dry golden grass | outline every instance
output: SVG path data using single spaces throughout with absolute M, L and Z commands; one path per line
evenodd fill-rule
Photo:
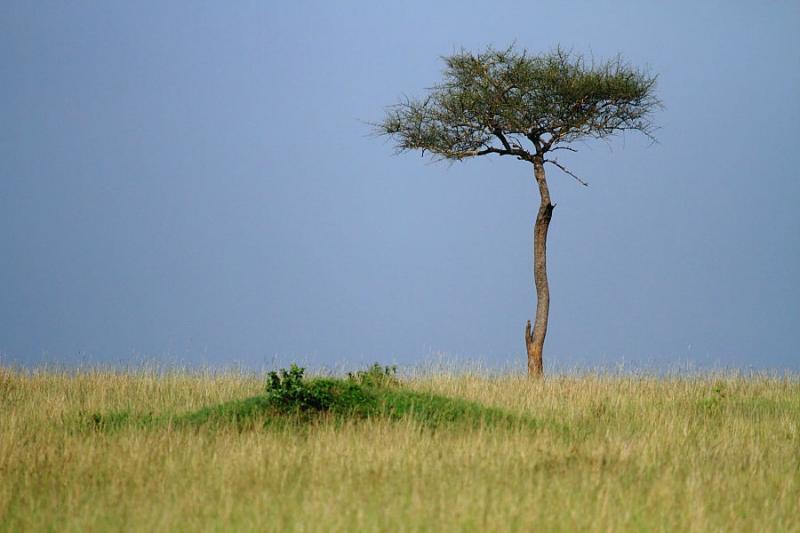
M 100 432 L 80 428 L 81 414 L 127 409 L 137 413 L 180 413 L 262 392 L 263 379 L 253 375 L 98 371 L 21 373 L 0 368 L 0 530 L 146 530 L 399 531 L 482 530 L 800 531 L 800 385 L 796 378 L 713 376 L 690 378 L 667 378 L 604 376 L 556 377 L 535 384 L 521 378 L 439 374 L 410 377 L 406 385 L 504 408 L 546 422 L 541 430 L 497 428 L 428 430 L 410 421 L 371 420 L 341 424 L 322 422 L 307 428 L 238 431 L 235 427 L 178 429 L 167 426 Z

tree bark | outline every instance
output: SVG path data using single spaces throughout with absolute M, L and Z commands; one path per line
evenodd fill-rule
M 544 164 L 542 155 L 535 155 L 534 160 L 534 173 L 540 195 L 540 205 L 537 215 L 534 228 L 534 279 L 537 297 L 536 314 L 533 329 L 529 320 L 526 325 L 525 336 L 528 359 L 528 377 L 539 378 L 543 377 L 543 347 L 547 330 L 550 298 L 546 267 L 546 243 L 549 226 L 554 206 L 551 201 L 545 175 Z

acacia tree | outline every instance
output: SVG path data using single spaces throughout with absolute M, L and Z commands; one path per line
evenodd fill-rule
M 578 151 L 571 145 L 576 141 L 592 138 L 601 139 L 629 130 L 641 132 L 652 139 L 653 124 L 650 115 L 661 105 L 654 93 L 656 77 L 630 66 L 619 57 L 603 63 L 588 62 L 580 55 L 559 49 L 535 57 L 511 47 L 505 50 L 488 49 L 476 54 L 465 51 L 444 58 L 443 82 L 430 89 L 424 98 L 405 100 L 388 108 L 383 121 L 376 125 L 377 132 L 395 139 L 398 151 L 418 150 L 431 153 L 436 160 L 459 160 L 486 155 L 510 156 L 531 164 L 540 197 L 540 203 L 534 227 L 534 277 L 537 299 L 534 325 L 528 320 L 525 329 L 529 376 L 543 376 L 543 347 L 547 330 L 550 298 L 546 267 L 546 241 L 554 205 L 551 200 L 544 165 L 550 163 L 584 185 L 588 185 L 551 156 L 557 150 Z

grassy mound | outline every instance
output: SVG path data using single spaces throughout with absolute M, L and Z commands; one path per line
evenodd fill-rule
M 303 368 L 293 365 L 289 369 L 269 373 L 265 394 L 206 407 L 197 411 L 177 416 L 135 416 L 127 412 L 116 412 L 103 415 L 91 415 L 88 420 L 89 425 L 100 430 L 111 430 L 127 427 L 145 427 L 171 423 L 174 427 L 231 426 L 246 429 L 262 426 L 273 427 L 302 426 L 325 420 L 337 422 L 373 418 L 396 420 L 409 420 L 428 428 L 449 427 L 478 428 L 483 426 L 533 429 L 540 425 L 534 420 L 502 410 L 461 399 L 405 389 L 395 375 L 395 368 L 375 365 L 366 370 L 350 374 L 345 378 L 306 378 Z

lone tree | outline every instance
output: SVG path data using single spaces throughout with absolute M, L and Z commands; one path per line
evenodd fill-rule
M 551 163 L 586 187 L 585 182 L 551 156 L 557 150 L 577 151 L 569 144 L 588 138 L 602 139 L 627 130 L 634 130 L 652 138 L 653 125 L 650 115 L 661 105 L 654 93 L 656 77 L 630 66 L 619 57 L 602 63 L 587 62 L 582 56 L 560 49 L 538 56 L 532 56 L 512 46 L 505 50 L 488 49 L 478 54 L 462 51 L 444 59 L 443 83 L 433 87 L 423 99 L 406 99 L 388 109 L 382 122 L 376 125 L 377 133 L 393 137 L 398 151 L 418 150 L 431 153 L 437 160 L 459 160 L 492 154 L 512 157 L 531 164 L 541 200 L 534 227 L 534 277 L 537 299 L 535 320 L 532 329 L 530 319 L 525 328 L 529 376 L 543 377 L 543 347 L 547 330 L 550 298 L 546 267 L 546 241 L 553 208 L 545 172 L 545 163 Z

